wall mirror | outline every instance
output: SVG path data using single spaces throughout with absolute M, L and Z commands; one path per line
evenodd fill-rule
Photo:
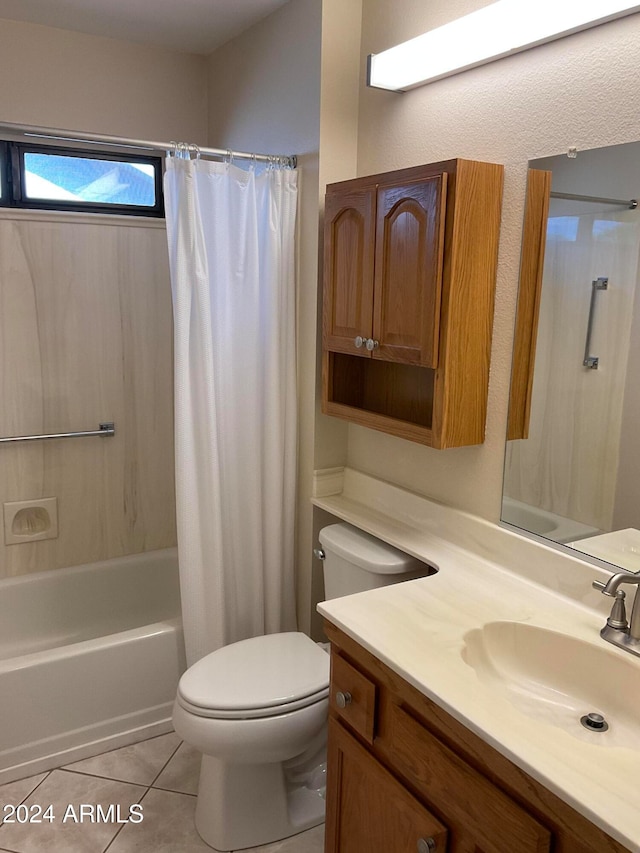
M 547 157 L 530 162 L 523 238 L 501 520 L 509 524 L 634 572 L 640 570 L 640 210 L 635 200 L 640 199 L 640 142 Z

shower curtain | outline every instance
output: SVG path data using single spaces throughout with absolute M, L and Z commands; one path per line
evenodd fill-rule
M 179 564 L 187 665 L 227 643 L 262 634 L 295 629 L 294 536 L 296 460 L 296 402 L 294 240 L 297 194 L 297 172 L 271 165 L 262 169 L 254 163 L 246 170 L 233 164 L 169 156 L 166 163 L 165 197 L 174 318 L 176 489 Z

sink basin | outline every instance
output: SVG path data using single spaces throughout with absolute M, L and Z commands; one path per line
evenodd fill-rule
M 593 644 L 565 634 L 525 623 L 497 620 L 467 633 L 462 654 L 464 662 L 474 669 L 480 681 L 500 694 L 522 713 L 534 719 L 560 727 L 580 739 L 604 746 L 640 749 L 640 721 L 637 716 L 640 705 L 640 661 L 598 645 L 599 636 Z M 593 712 L 603 716 L 610 727 L 605 731 L 587 729 L 579 722 L 582 716 Z

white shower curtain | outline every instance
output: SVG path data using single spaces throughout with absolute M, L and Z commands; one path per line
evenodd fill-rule
M 179 564 L 187 664 L 228 643 L 262 634 L 295 629 L 294 538 L 296 458 L 296 405 L 294 239 L 297 195 L 297 171 L 287 169 L 251 167 L 245 170 L 231 164 L 170 156 L 166 162 L 165 197 L 174 315 L 176 486 Z

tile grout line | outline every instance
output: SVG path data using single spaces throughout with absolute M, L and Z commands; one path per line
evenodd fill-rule
M 83 770 L 75 769 L 70 765 L 63 765 L 54 769 L 78 775 L 89 776 L 93 778 L 97 778 L 104 779 L 108 781 L 115 781 L 147 788 L 152 787 L 169 763 L 173 758 L 184 741 L 180 742 L 163 765 L 150 784 L 142 783 L 110 776 L 106 776 L 99 773 Z M 95 759 L 119 750 L 118 749 L 99 754 Z M 145 741 L 137 742 L 140 743 L 145 743 L 156 738 L 150 738 Z M 157 737 L 162 737 L 166 735 L 158 735 Z M 45 780 L 41 781 L 37 787 Z
M 175 756 L 177 752 L 183 744 L 182 739 L 179 744 L 171 754 L 160 770 L 153 779 L 149 787 L 153 787 L 155 783 L 171 761 Z
M 154 785 L 183 744 L 181 740 L 159 770 L 149 785 L 143 785 L 139 783 L 118 779 L 111 777 L 70 768 L 63 765 L 47 771 L 39 783 L 25 795 L 20 802 L 20 806 L 38 790 L 55 770 L 75 775 L 84 776 L 132 785 L 146 789 L 137 802 L 142 803 L 151 790 L 158 790 L 173 794 L 194 797 L 198 795 L 166 788 L 154 788 Z M 107 853 L 126 825 L 119 826 L 115 834 L 101 853 Z M 23 853 L 23 851 L 13 850 L 1 847 L 9 853 Z M 115 750 L 108 750 L 106 754 Z M 0 844 L 2 843 L 0 834 Z
M 132 785 L 145 789 L 138 802 L 142 802 L 152 788 L 154 784 L 182 745 L 182 741 L 180 741 L 154 777 L 149 785 L 142 785 L 139 783 L 132 782 L 98 774 L 72 769 L 63 765 L 52 769 L 46 772 L 44 776 L 20 801 L 19 805 L 23 805 L 27 799 L 33 795 L 43 783 L 47 780 L 54 770 L 75 775 L 84 776 Z M 103 853 L 108 850 L 124 828 L 125 824 L 122 824 L 117 830 L 115 834 L 104 849 Z M 11 851 L 7 848 L 0 848 L 8 851 L 8 853 L 21 853 L 21 851 Z M 167 791 L 170 793 L 182 793 L 180 792 Z M 108 750 L 106 754 L 116 750 Z M 160 791 L 166 789 L 156 789 Z M 0 824 L 0 829 L 2 828 L 2 824 Z M 1 842 L 1 834 L 0 836 L 0 844 Z M 152 740 L 152 737 L 147 740 Z
M 90 772 L 71 769 L 68 767 L 55 768 L 61 772 L 98 779 L 102 779 L 106 781 L 112 781 L 137 786 L 143 788 L 147 787 L 147 783 L 133 782 L 129 780 L 121 779 Z
M 153 779 L 150 785 L 146 787 L 144 794 L 140 798 L 139 803 L 142 803 L 148 794 L 152 789 L 153 785 L 176 754 L 182 744 L 181 740 Z M 106 853 L 115 841 L 124 828 L 125 825 L 120 826 L 115 834 L 101 853 Z
M 51 770 L 46 772 L 43 778 L 33 787 L 22 799 L 18 805 L 23 805 L 28 798 L 38 789 L 51 774 L 53 771 Z M 21 851 L 9 851 L 9 848 L 2 848 L 10 853 L 21 853 Z M 0 826 L 0 831 L 4 824 L 3 822 Z M 15 781 L 21 781 L 20 779 Z M 1 841 L 1 835 L 0 837 L 0 843 Z
M 102 853 L 106 853 L 113 844 L 119 835 L 125 827 L 124 823 L 118 829 L 115 834 L 108 843 L 102 852 Z M 144 794 L 140 798 L 138 802 L 142 803 L 147 795 L 151 789 L 151 786 L 146 788 Z

